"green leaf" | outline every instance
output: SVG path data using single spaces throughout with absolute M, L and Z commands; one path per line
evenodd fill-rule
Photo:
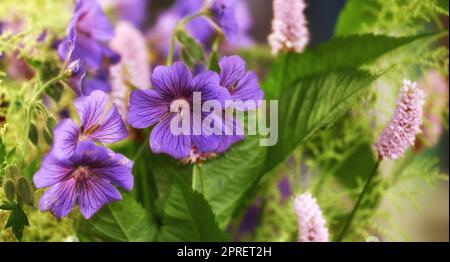
M 371 144 L 367 143 L 363 143 L 355 147 L 355 149 L 348 156 L 339 163 L 337 168 L 335 172 L 335 176 L 341 184 L 348 188 L 353 189 L 357 189 L 359 185 L 358 182 L 365 181 L 371 170 L 375 164 L 376 160 L 373 153 L 373 149 Z
M 47 120 L 46 126 L 49 131 L 52 131 L 56 125 L 57 124 L 55 118 L 51 117 L 48 117 Z
M 218 73 L 220 72 L 219 61 L 218 55 L 217 51 L 211 53 L 208 62 L 208 69 Z
M 43 136 L 45 141 L 48 145 L 52 145 L 53 139 L 53 135 L 52 137 L 51 131 L 50 131 L 46 129 L 44 129 L 43 132 Z
M 0 209 L 3 210 L 13 210 L 14 206 L 15 205 L 11 202 L 7 201 L 3 201 L 1 205 L 0 204 Z
M 57 102 L 61 99 L 64 88 L 63 84 L 59 83 L 56 83 L 54 84 L 48 88 L 45 89 L 45 93 L 50 96 L 53 100 Z
M 279 137 L 278 142 L 275 146 L 270 148 L 267 163 L 268 171 L 275 167 L 289 155 L 292 150 L 315 134 L 321 129 L 328 127 L 338 120 L 358 101 L 362 94 L 376 78 L 368 72 L 351 69 L 341 69 L 343 70 L 333 71 L 326 73 L 309 76 L 300 80 L 289 89 L 285 90 L 279 100 L 279 107 L 278 111 L 279 121 Z
M 201 165 L 195 167 L 194 175 L 195 181 L 195 189 L 203 194 L 212 207 L 221 228 L 225 228 L 238 207 L 242 202 L 245 197 L 255 186 L 263 173 L 265 162 L 267 157 L 268 147 L 263 147 L 259 146 L 259 136 L 247 136 L 245 140 L 235 145 L 227 152 L 218 158 L 208 161 Z
M 325 43 L 307 50 L 300 54 L 292 54 L 294 53 L 280 55 L 275 61 L 263 85 L 264 90 L 266 94 L 266 99 L 278 98 L 284 88 L 292 88 L 293 82 L 302 77 L 323 72 L 345 68 L 358 68 L 376 61 L 379 58 L 391 51 L 420 39 L 424 40 L 438 35 L 436 34 L 430 34 L 396 38 L 381 35 L 365 34 L 363 35 L 355 35 L 344 37 L 337 37 Z
M 133 172 L 135 185 L 131 194 L 146 210 L 152 220 L 156 222 L 162 220 L 164 205 L 169 193 L 174 175 L 177 174 L 187 177 L 192 176 L 192 166 L 183 164 L 169 156 L 164 154 L 153 154 L 150 150 L 148 140 L 138 142 L 129 140 L 127 143 L 118 143 L 112 146 L 113 151 L 123 154 L 134 161 Z
M 3 164 L 3 163 L 6 159 L 6 155 L 7 149 L 6 151 L 6 146 L 3 141 L 1 137 L 0 138 L 0 165 Z
M 29 140 L 35 145 L 38 145 L 38 130 L 36 126 L 32 123 L 30 123 L 30 127 L 28 135 Z
M 16 178 L 16 180 L 17 198 L 19 202 L 20 203 L 24 203 L 30 206 L 34 206 L 34 198 L 33 193 L 34 193 L 30 183 L 29 182 L 24 176 L 20 176 Z
M 145 242 L 154 240 L 156 232 L 156 228 L 150 221 L 144 209 L 132 197 L 127 194 L 123 194 L 124 200 L 112 203 L 106 206 L 89 220 L 84 220 L 80 222 L 77 232 L 77 235 L 83 240 L 132 242 Z
M 15 198 L 15 186 L 13 181 L 9 179 L 7 179 L 3 181 L 3 189 L 5 196 L 8 201 L 13 202 Z
M 376 1 L 365 1 L 363 2 L 359 0 L 348 0 L 344 8 L 341 12 L 337 21 L 335 29 L 335 35 L 339 36 L 348 35 L 354 34 L 360 32 L 364 28 L 371 27 L 376 21 L 377 17 L 376 10 L 381 10 L 381 5 Z
M 16 148 L 11 149 L 8 153 L 7 152 L 6 159 L 4 160 L 11 161 L 13 159 L 16 153 Z
M 180 45 L 181 52 L 181 56 L 184 62 L 189 66 L 191 66 L 205 59 L 203 47 L 193 38 L 189 36 L 187 32 L 183 30 L 180 30 L 176 32 L 176 38 L 178 41 Z
M 442 11 L 442 12 L 448 16 L 449 16 L 449 1 L 447 0 L 437 0 L 436 6 L 437 5 Z
M 358 101 L 362 94 L 376 78 L 367 72 L 354 69 L 343 69 L 314 75 L 298 79 L 289 89 L 285 90 L 279 100 L 278 114 L 279 118 L 279 141 L 274 147 L 259 147 L 259 137 L 247 136 L 246 140 L 232 147 L 230 151 L 217 158 L 197 167 L 195 174 L 196 179 L 195 184 L 196 190 L 202 193 L 211 205 L 221 227 L 225 227 L 241 204 L 252 194 L 263 175 L 272 170 L 288 157 L 293 150 L 322 129 L 331 125 L 341 117 Z
M 175 182 L 172 187 L 164 209 L 165 215 L 163 218 L 163 225 L 159 240 L 164 241 L 226 241 L 226 236 L 217 225 L 214 215 L 208 203 L 200 193 L 193 191 L 191 187 L 185 182 L 186 178 L 175 175 Z
M 18 205 L 14 205 L 7 222 L 5 226 L 5 230 L 6 229 L 11 227 L 13 232 L 15 236 L 19 241 L 22 239 L 24 227 L 29 226 L 29 222 L 27 216 L 23 210 Z
M 369 32 L 401 34 L 408 30 L 415 32 L 420 32 L 432 28 L 433 22 L 436 23 L 441 15 L 449 16 L 448 10 L 449 0 L 430 0 L 426 1 L 420 0 L 391 0 L 393 1 L 377 0 L 364 1 L 358 0 L 347 0 L 344 8 L 339 15 L 335 29 L 335 35 L 340 36 L 357 34 L 365 32 Z M 422 24 L 423 28 L 419 30 L 411 29 L 420 27 Z

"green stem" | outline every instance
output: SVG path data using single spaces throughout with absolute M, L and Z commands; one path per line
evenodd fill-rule
M 174 58 L 174 54 L 176 39 L 176 34 L 179 30 L 184 28 L 186 24 L 190 22 L 192 20 L 198 17 L 205 15 L 206 14 L 202 11 L 186 17 L 179 21 L 176 26 L 172 32 L 167 60 L 166 65 L 168 66 L 172 65 Z
M 172 65 L 174 57 L 175 41 L 175 36 L 176 32 L 174 29 L 174 33 L 173 31 L 170 42 L 170 46 L 168 55 L 167 59 L 166 66 L 168 66 Z
M 324 172 L 326 173 L 322 173 L 318 181 L 313 190 L 313 195 L 317 197 L 319 197 L 318 196 L 322 190 L 321 189 L 323 185 L 329 176 L 330 172 Z
M 214 21 L 208 16 L 205 16 L 205 18 L 215 30 L 217 33 L 222 34 L 223 34 L 223 31 L 221 27 Z
M 42 93 L 43 92 L 50 86 L 57 82 L 61 81 L 63 78 L 63 74 L 62 74 L 53 78 L 48 81 L 43 85 L 40 88 L 34 95 L 31 100 L 31 104 L 33 104 L 33 103 Z
M 381 161 L 379 160 L 378 160 L 375 165 L 371 173 L 367 179 L 364 186 L 363 190 L 360 194 L 355 205 L 352 210 L 352 211 L 345 224 L 341 232 L 335 240 L 335 242 L 341 242 L 348 230 L 351 225 L 351 223 L 356 214 L 365 195 L 369 189 L 374 178 L 376 174 Z
M 148 142 L 149 140 L 150 134 L 149 134 L 144 141 L 140 146 L 137 151 L 133 158 L 133 162 L 135 162 L 139 159 L 140 155 L 145 151 L 143 150 L 147 147 L 145 146 L 149 146 Z
M 217 57 L 217 54 L 220 42 L 222 38 L 222 34 L 218 34 L 215 38 L 212 47 L 212 51 L 209 58 L 208 65 L 208 69 L 210 69 L 214 66 L 213 63 L 217 63 L 217 61 L 215 61 Z

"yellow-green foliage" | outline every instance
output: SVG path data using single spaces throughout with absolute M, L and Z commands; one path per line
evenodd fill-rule
M 76 235 L 73 226 L 75 220 L 77 215 L 75 214 L 71 214 L 66 218 L 58 221 L 50 213 L 46 212 L 45 213 L 41 212 L 35 208 L 27 208 L 26 211 L 30 223 L 30 227 L 25 227 L 24 233 L 22 241 L 27 242 L 45 241 L 50 242 L 59 242 L 64 241 L 67 237 Z M 0 242 L 13 241 L 17 241 L 16 239 L 10 230 L 0 230 Z M 0 221 L 7 221 L 9 215 L 9 211 L 0 210 Z M 4 199 L 3 191 L 0 189 L 0 199 Z
M 2 0 L 0 4 L 0 16 L 3 21 L 8 21 L 8 28 L 0 37 L 0 53 L 15 51 L 19 51 L 24 56 L 29 55 L 34 49 L 37 43 L 37 40 L 42 33 L 46 32 L 51 35 L 55 34 L 59 35 L 63 35 L 67 24 L 71 16 L 72 8 L 71 1 L 65 0 L 23 0 L 19 1 L 15 0 Z

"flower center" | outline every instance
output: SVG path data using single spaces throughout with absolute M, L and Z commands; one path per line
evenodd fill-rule
M 78 137 L 78 142 L 81 142 L 87 139 L 87 136 L 85 134 L 81 133 Z
M 90 175 L 90 173 L 87 167 L 81 166 L 80 165 L 72 174 L 72 176 L 78 180 L 81 179 L 88 178 Z
M 177 100 L 173 100 L 170 106 L 170 112 L 176 113 L 180 114 L 181 117 L 185 117 L 183 116 L 190 110 L 190 106 L 188 101 L 185 99 L 175 99 Z

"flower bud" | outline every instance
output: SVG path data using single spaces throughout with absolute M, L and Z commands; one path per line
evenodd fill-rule
M 29 205 L 32 206 L 34 205 L 34 201 L 33 190 L 30 183 L 28 181 L 25 177 L 21 176 L 20 176 L 16 178 L 16 180 L 17 198 L 20 203 L 24 203 Z
M 5 196 L 7 199 L 7 200 L 11 202 L 14 201 L 15 195 L 15 187 L 13 181 L 9 179 L 6 179 L 3 183 L 3 188 Z

